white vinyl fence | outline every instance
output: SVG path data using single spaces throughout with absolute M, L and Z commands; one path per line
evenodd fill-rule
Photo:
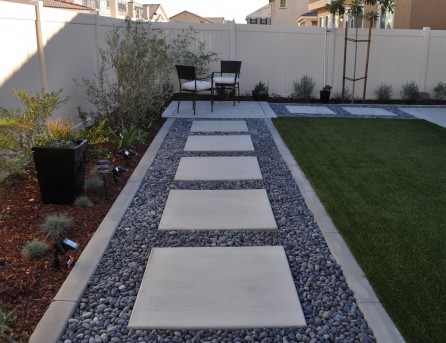
M 13 88 L 35 90 L 43 88 L 52 91 L 63 88 L 63 94 L 70 97 L 70 103 L 60 112 L 70 112 L 74 116 L 77 112 L 76 107 L 80 106 L 85 110 L 93 109 L 86 99 L 83 87 L 76 85 L 73 79 L 92 78 L 98 67 L 97 47 L 104 45 L 106 32 L 115 25 L 124 26 L 124 20 L 41 7 L 41 2 L 33 6 L 0 1 L 0 107 L 12 108 L 19 106 L 12 93 Z M 342 87 L 344 36 L 343 28 L 327 32 L 322 28 L 306 28 L 287 26 L 265 26 L 228 23 L 230 24 L 196 24 L 192 26 L 201 41 L 205 41 L 209 49 L 217 53 L 220 59 L 242 60 L 241 94 L 249 94 L 258 81 L 267 82 L 271 93 L 289 97 L 294 91 L 293 82 L 298 81 L 306 74 L 312 77 L 316 83 L 314 94 L 326 84 L 333 85 L 333 92 L 340 92 Z M 393 85 L 394 98 L 399 98 L 402 84 L 409 81 L 415 81 L 421 90 L 431 93 L 437 82 L 446 82 L 445 58 L 446 54 L 446 31 L 425 30 L 373 30 L 369 70 L 367 98 L 373 98 L 373 90 L 382 82 Z M 162 28 L 171 39 L 184 30 L 190 30 L 190 24 L 168 23 L 152 23 L 153 28 Z M 359 43 L 356 64 L 356 78 L 364 75 L 366 43 Z M 347 62 L 347 76 L 353 77 L 354 57 L 354 43 L 349 43 Z M 356 83 L 355 96 L 362 96 L 363 84 L 361 80 Z M 367 39 L 367 29 L 359 29 L 359 39 Z M 210 70 L 218 70 L 218 61 L 210 66 Z M 176 75 L 172 72 L 172 82 L 177 85 Z M 347 81 L 347 85 L 352 92 L 352 84 Z M 354 36 L 354 30 L 350 30 L 350 36 Z

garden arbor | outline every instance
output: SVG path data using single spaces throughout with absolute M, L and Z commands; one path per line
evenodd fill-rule
M 371 32 L 372 28 L 379 18 L 379 9 L 382 11 L 394 12 L 395 0 L 355 0 L 349 1 L 347 5 L 345 0 L 332 0 L 330 4 L 327 5 L 328 11 L 333 15 L 338 15 L 342 18 L 345 13 L 354 20 L 356 31 L 356 38 L 352 39 L 348 38 L 348 26 L 346 22 L 345 26 L 344 57 L 342 93 L 342 99 L 344 99 L 345 93 L 345 80 L 348 79 L 354 82 L 361 79 L 364 79 L 363 95 L 363 101 L 365 101 L 367 86 L 368 68 L 371 43 Z M 355 53 L 355 69 L 353 78 L 346 77 L 346 67 L 347 45 L 348 40 L 356 43 L 361 42 L 367 42 L 367 50 L 364 76 L 356 79 L 356 50 Z M 368 39 L 360 41 L 357 38 L 358 33 L 357 32 L 358 27 L 357 24 L 363 17 L 368 23 Z M 357 44 L 354 48 L 357 49 Z

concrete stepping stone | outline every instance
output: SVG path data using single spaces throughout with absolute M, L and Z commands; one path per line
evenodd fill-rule
M 374 107 L 342 107 L 343 109 L 352 114 L 357 115 L 365 115 L 384 116 L 395 116 L 395 114 L 389 111 L 382 108 Z
M 254 189 L 250 190 L 170 190 L 167 201 L 159 226 L 159 230 L 277 230 L 277 226 L 275 220 L 265 189 Z
M 184 151 L 199 152 L 197 151 L 222 152 L 249 151 L 254 151 L 254 147 L 250 135 L 231 135 L 227 136 L 217 135 L 215 136 L 188 136 L 185 146 Z
M 219 329 L 293 327 L 304 327 L 306 323 L 283 246 L 264 246 L 262 247 L 234 247 L 152 248 L 146 269 L 129 322 L 129 328 L 138 329 Z
M 327 107 L 323 106 L 285 106 L 290 113 L 301 114 L 319 114 L 324 115 L 328 114 L 332 115 L 337 114 Z
M 248 128 L 246 122 L 242 120 L 238 120 L 228 121 L 221 120 L 215 121 L 204 120 L 202 121 L 193 121 L 191 129 L 191 132 L 248 132 Z
M 179 164 L 174 180 L 201 180 L 205 181 L 218 180 L 247 180 L 262 179 L 260 168 L 256 157 L 242 156 L 240 157 L 182 157 Z

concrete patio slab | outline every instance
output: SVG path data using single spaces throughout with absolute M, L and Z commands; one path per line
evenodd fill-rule
M 166 118 L 174 117 L 179 118 L 220 118 L 224 119 L 233 118 L 275 118 L 276 115 L 267 102 L 242 101 L 234 106 L 232 101 L 218 101 L 214 102 L 214 109 L 211 113 L 211 101 L 196 101 L 196 115 L 193 114 L 192 101 L 181 101 L 179 114 L 177 111 L 177 101 L 172 101 L 163 113 L 161 117 Z
M 293 106 L 289 105 L 291 106 L 285 106 L 290 113 L 292 113 L 299 114 L 297 113 L 306 114 L 322 114 L 320 115 L 329 114 L 336 114 L 332 110 L 327 107 L 323 106 L 297 106 Z
M 225 120 L 197 120 L 192 122 L 191 132 L 248 132 L 248 128 L 246 122 L 242 120 Z
M 344 110 L 352 114 L 357 115 L 364 115 L 383 116 L 395 116 L 395 114 L 383 108 L 375 107 L 342 107 Z
M 184 151 L 194 151 L 223 152 L 250 151 L 254 151 L 254 147 L 250 135 L 231 135 L 227 136 L 188 136 L 185 146 Z
M 205 329 L 289 327 L 304 327 L 306 323 L 290 270 L 284 248 L 280 246 L 258 247 L 171 248 L 153 248 L 151 252 L 143 279 L 129 323 L 129 327 L 135 329 Z
M 426 120 L 433 123 L 446 128 L 446 107 L 439 107 L 435 108 L 429 107 L 401 107 L 397 109 L 414 116 L 417 118 Z
M 245 180 L 262 179 L 260 168 L 256 157 L 244 156 L 239 157 L 185 157 L 181 158 L 174 180 L 187 180 L 185 181 L 200 180 L 206 181 L 215 180 Z
M 171 190 L 169 194 L 159 226 L 159 230 L 277 230 L 277 226 L 265 189 L 253 189 L 251 190 Z

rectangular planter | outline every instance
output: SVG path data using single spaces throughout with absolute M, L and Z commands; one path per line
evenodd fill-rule
M 87 144 L 87 140 L 80 140 L 75 147 L 71 148 L 32 147 L 33 156 L 43 203 L 48 204 L 72 204 L 75 198 L 79 195 L 83 193 L 85 172 Z

